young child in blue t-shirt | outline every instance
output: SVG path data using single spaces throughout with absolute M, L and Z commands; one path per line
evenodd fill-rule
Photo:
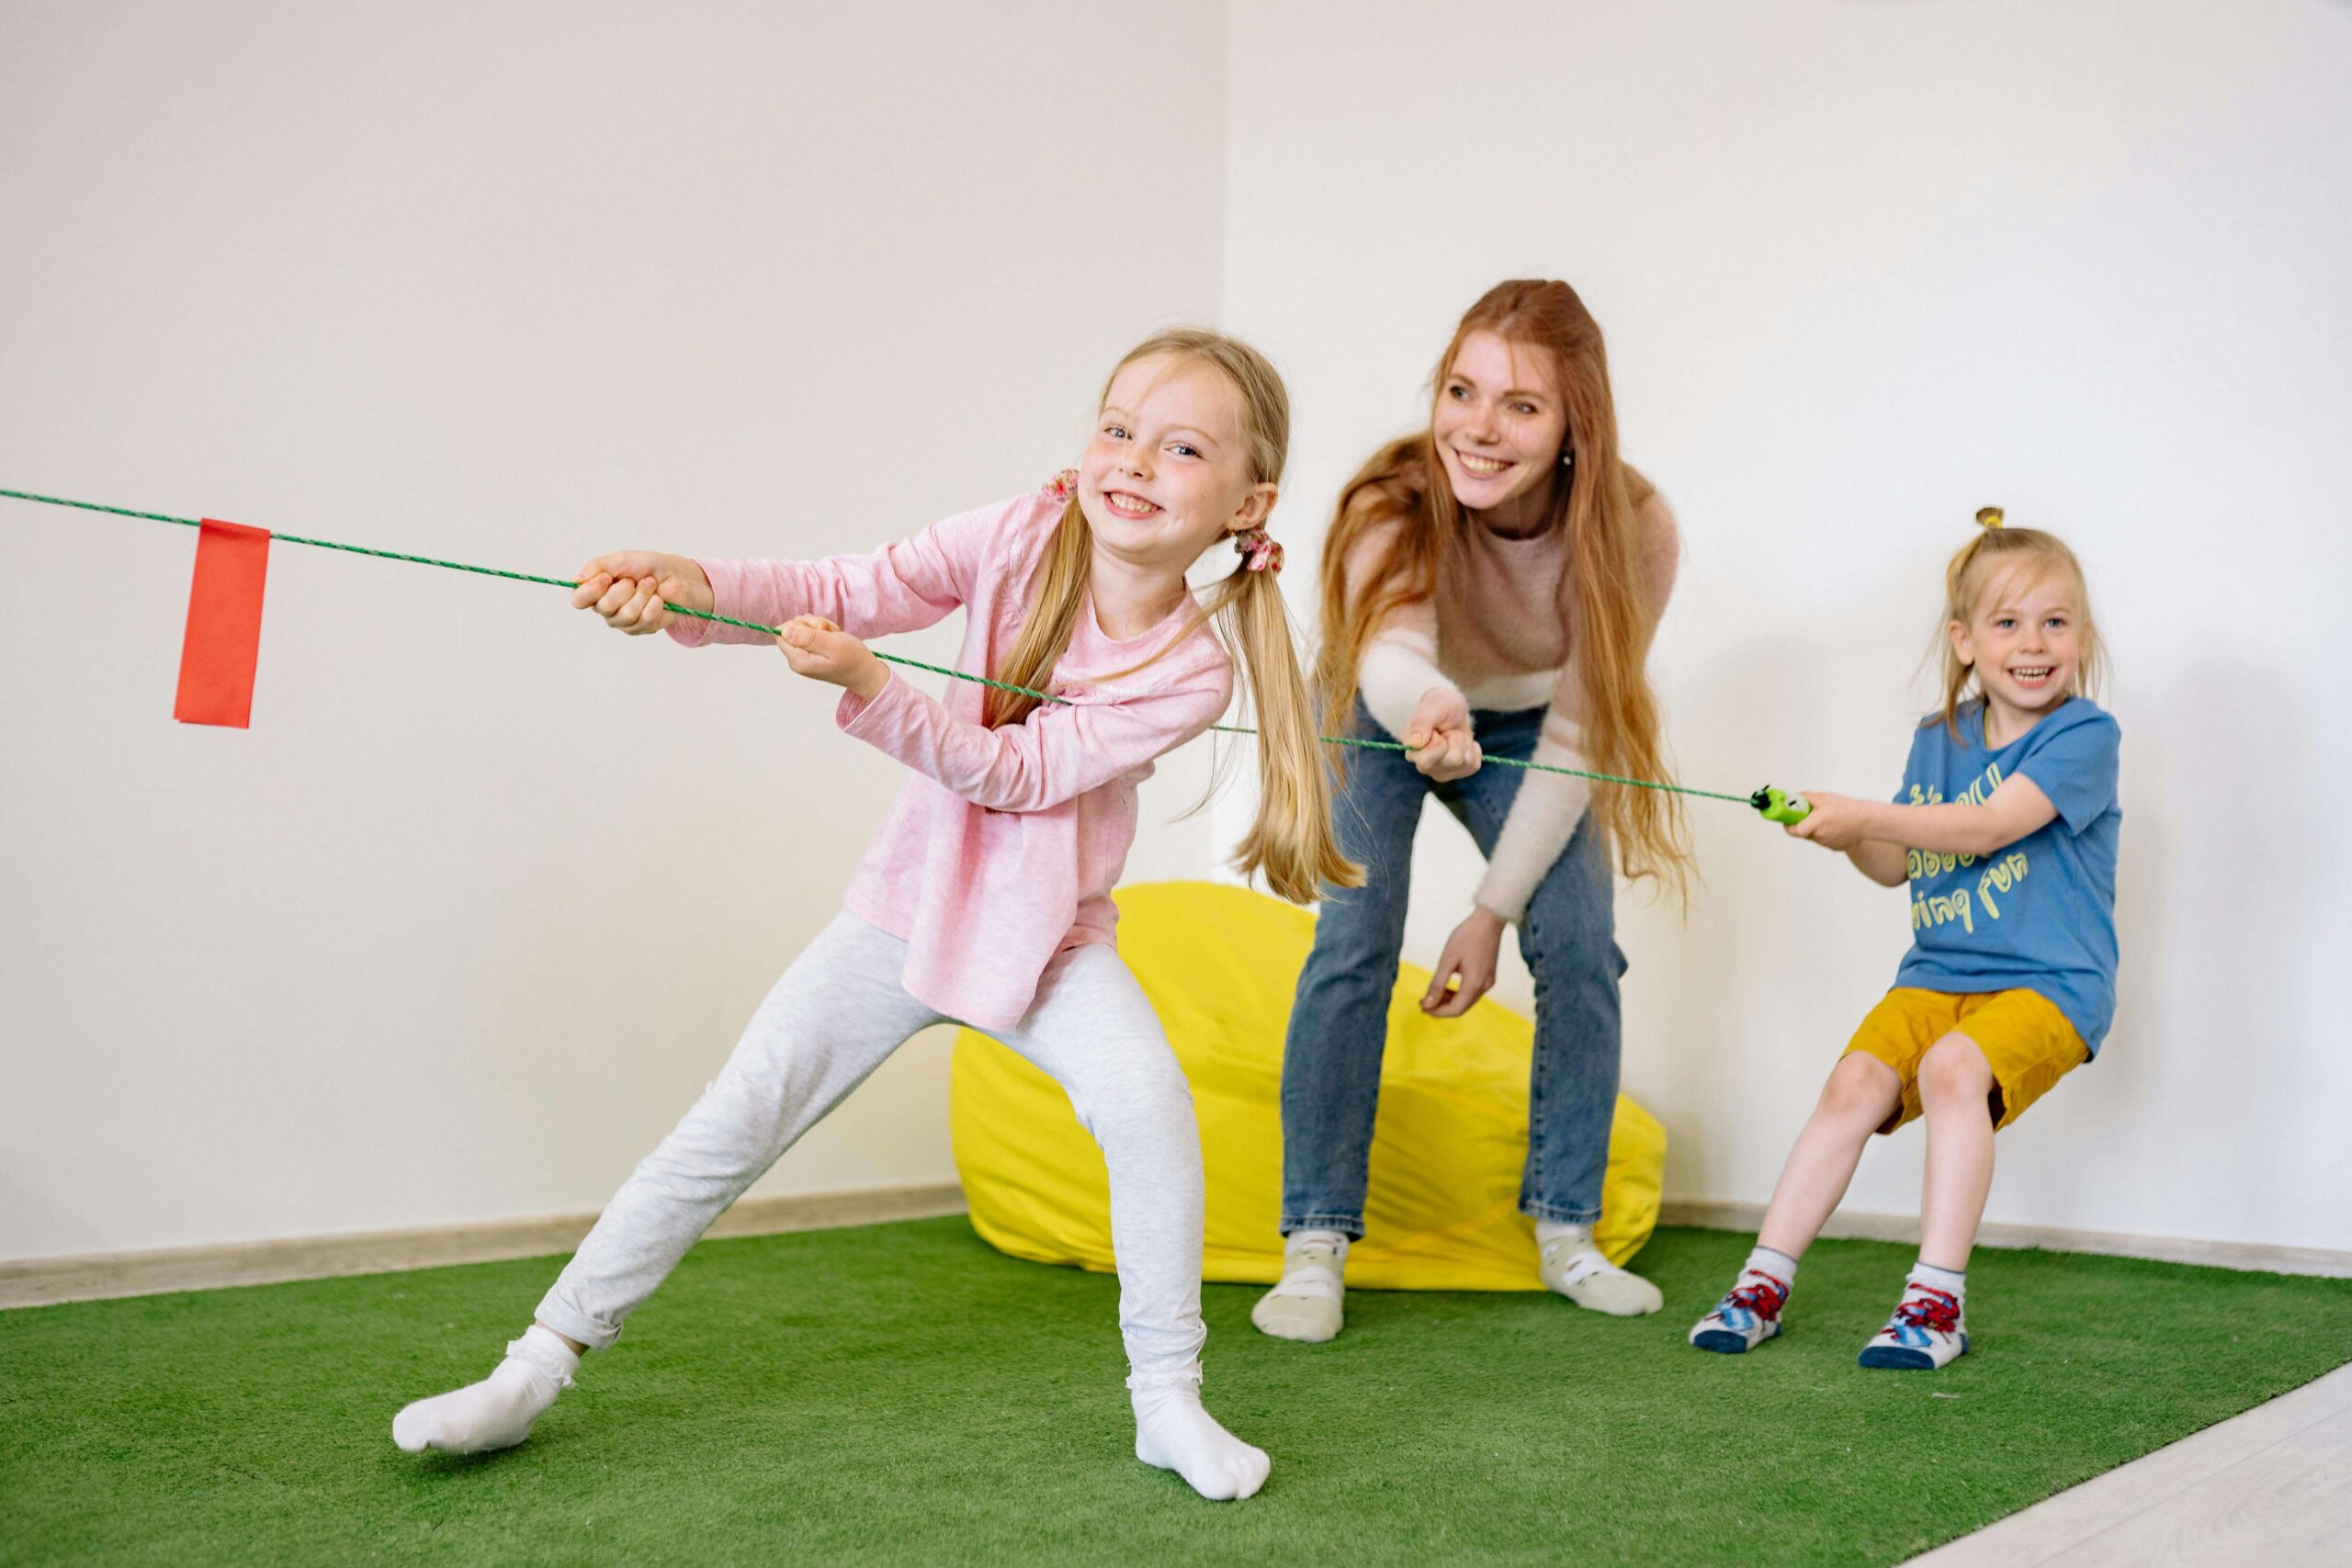
M 2096 688 L 2103 661 L 2079 565 L 2066 546 L 2047 532 L 2002 528 L 1998 511 L 1985 509 L 1980 533 L 1948 567 L 1942 708 L 1915 732 L 1902 789 L 1891 805 L 1806 791 L 1813 813 L 1788 831 L 1845 854 L 1874 882 L 1908 886 L 1914 942 L 1888 995 L 1863 1020 L 1785 1164 L 1753 1251 L 1731 1292 L 1690 1331 L 1692 1345 L 1738 1353 L 1777 1335 L 1801 1257 L 1845 1193 L 1868 1137 L 1924 1115 L 1927 1139 L 1920 1252 L 1894 1315 L 1860 1354 L 1864 1368 L 1938 1369 L 1965 1351 L 1965 1272 L 1993 1176 L 1994 1135 L 2073 1068 L 2095 1056 L 2112 1019 L 2118 956 L 2113 913 L 2119 823 L 2119 725 L 2083 693 Z

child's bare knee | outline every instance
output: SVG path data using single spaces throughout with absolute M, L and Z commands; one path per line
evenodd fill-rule
M 1839 1120 L 1878 1122 L 1899 1098 L 1902 1085 L 1894 1069 L 1879 1059 L 1859 1051 L 1843 1056 L 1828 1078 L 1820 1100 L 1822 1108 Z
M 1993 1087 L 1993 1075 L 1987 1058 L 1973 1040 L 1956 1032 L 1943 1037 L 1924 1055 L 1918 1078 L 1923 1103 L 1982 1101 Z

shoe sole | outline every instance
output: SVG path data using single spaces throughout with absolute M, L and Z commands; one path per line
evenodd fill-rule
M 1691 1336 L 1689 1342 L 1698 1348 L 1717 1353 L 1729 1354 L 1744 1353 L 1779 1336 L 1781 1331 L 1779 1324 L 1775 1323 L 1751 1343 L 1745 1335 L 1727 1329 L 1707 1330 Z
M 1858 1365 L 1865 1369 L 1907 1371 L 1938 1371 L 1938 1364 L 1928 1353 L 1909 1348 L 1886 1346 L 1872 1346 L 1865 1348 L 1858 1358 Z M 1968 1345 L 1963 1335 L 1958 1354 L 1966 1354 Z

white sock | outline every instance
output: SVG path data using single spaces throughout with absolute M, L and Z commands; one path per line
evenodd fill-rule
M 1325 1342 L 1336 1336 L 1343 1323 L 1344 1268 L 1350 1239 L 1344 1233 L 1328 1230 L 1294 1231 L 1285 1240 L 1283 1276 L 1252 1309 L 1252 1322 L 1270 1336 L 1305 1342 Z
M 1582 1306 L 1614 1316 L 1645 1315 L 1662 1308 L 1663 1295 L 1655 1285 L 1611 1263 L 1593 1243 L 1590 1225 L 1538 1220 L 1535 1227 L 1541 1277 L 1547 1287 Z
M 1761 1274 L 1774 1279 L 1786 1289 L 1792 1291 L 1799 1265 L 1797 1259 L 1784 1253 L 1758 1245 L 1751 1252 L 1743 1268 L 1743 1276 L 1749 1273 Z
M 1908 1280 L 1928 1285 L 1964 1301 L 1966 1271 L 1953 1271 L 1928 1265 L 1921 1260 L 1915 1263 L 1907 1277 Z
M 1136 1425 L 1136 1454 L 1142 1462 L 1176 1472 L 1203 1496 L 1213 1500 L 1237 1500 L 1251 1496 L 1264 1484 L 1272 1463 L 1265 1452 L 1234 1437 L 1204 1409 L 1198 1392 L 1198 1368 L 1188 1372 L 1131 1377 L 1128 1382 Z
M 398 1447 L 412 1453 L 435 1449 L 454 1453 L 487 1451 L 519 1444 L 563 1388 L 571 1386 L 581 1359 L 559 1336 L 535 1324 L 518 1339 L 508 1344 L 506 1359 L 485 1380 L 406 1405 L 393 1419 L 393 1437 Z
M 1336 1278 L 1343 1278 L 1345 1260 L 1352 1240 L 1344 1233 L 1332 1230 L 1303 1230 L 1291 1233 L 1284 1240 L 1284 1277 L 1296 1273 L 1325 1273 Z

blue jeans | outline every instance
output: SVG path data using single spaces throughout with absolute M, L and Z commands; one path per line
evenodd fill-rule
M 1363 888 L 1329 888 L 1296 991 L 1286 1039 L 1282 1090 L 1284 1160 L 1282 1232 L 1325 1228 L 1360 1238 L 1388 1010 L 1398 970 L 1408 893 L 1412 845 L 1425 795 L 1433 794 L 1489 855 L 1526 773 L 1489 764 L 1463 781 L 1434 784 L 1396 751 L 1350 750 L 1345 785 L 1334 797 L 1334 824 L 1342 852 L 1366 869 Z M 1621 1022 L 1619 983 L 1626 964 L 1613 939 L 1613 876 L 1604 839 L 1589 815 L 1537 887 L 1519 928 L 1520 947 L 1535 984 L 1535 1031 L 1530 1089 L 1529 1148 L 1520 1201 L 1521 1211 L 1538 1219 L 1586 1224 L 1597 1220 L 1620 1074 Z M 1473 713 L 1473 729 L 1488 757 L 1531 758 L 1544 709 Z M 1359 702 L 1354 732 L 1386 739 Z

